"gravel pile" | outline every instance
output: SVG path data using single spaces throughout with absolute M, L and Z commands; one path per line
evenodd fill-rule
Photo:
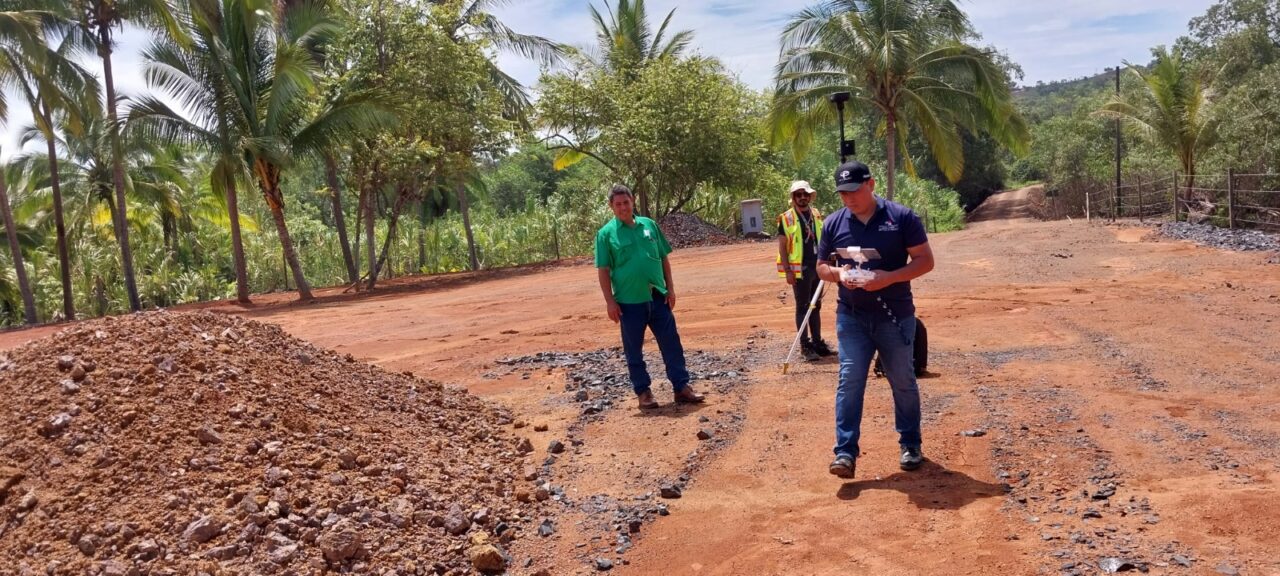
M 1255 230 L 1220 228 L 1212 225 L 1181 222 L 1168 222 L 1159 226 L 1158 231 L 1161 235 L 1172 238 L 1192 241 L 1197 243 L 1222 249 L 1241 251 L 1255 251 L 1280 250 L 1280 237 Z
M 288 336 L 279 327 L 212 313 L 173 313 L 161 311 L 85 322 L 12 351 L 0 360 L 0 521 L 0 574 L 319 574 L 328 571 L 375 574 L 456 574 L 504 570 L 512 560 L 502 547 L 511 541 L 537 532 L 537 519 L 545 517 L 547 493 L 525 461 L 532 449 L 508 432 L 511 415 L 465 393 L 404 374 L 394 374 Z
M 664 217 L 659 223 L 661 229 L 671 245 L 675 248 L 684 248 L 688 247 L 722 245 L 735 243 L 737 240 L 720 229 L 704 221 L 695 215 L 684 213 L 673 213 Z

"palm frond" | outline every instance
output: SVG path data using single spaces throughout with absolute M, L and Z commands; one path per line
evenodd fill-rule
M 482 31 L 484 35 L 497 49 L 516 53 L 543 66 L 553 66 L 559 64 L 567 53 L 568 47 L 541 36 L 521 34 L 512 30 L 491 14 L 485 13 L 478 16 L 475 25 Z

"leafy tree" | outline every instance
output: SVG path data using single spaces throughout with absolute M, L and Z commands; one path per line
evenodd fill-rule
M 1218 135 L 1218 142 L 1205 156 L 1214 166 L 1249 170 L 1256 173 L 1280 173 L 1280 61 L 1247 75 L 1227 93 L 1215 101 L 1213 113 Z
M 360 213 L 368 239 L 369 285 L 372 289 L 382 264 L 387 260 L 400 217 L 411 204 L 452 197 L 462 215 L 472 267 L 479 267 L 476 241 L 470 229 L 469 201 L 466 183 L 475 176 L 474 157 L 496 153 L 505 146 L 506 135 L 516 126 L 503 115 L 511 109 L 492 77 L 493 65 L 486 56 L 483 42 L 459 41 L 452 27 L 459 17 L 452 5 L 427 6 L 377 1 L 351 5 L 352 27 L 336 48 L 334 62 L 344 63 L 338 82 L 347 87 L 366 87 L 400 94 L 394 101 L 402 122 L 369 135 L 351 146 L 351 176 L 361 196 Z M 374 252 L 374 209 L 380 202 L 388 206 L 388 226 L 380 256 Z
M 835 92 L 851 92 L 855 109 L 877 118 L 877 134 L 884 135 L 887 166 L 886 196 L 892 199 L 898 155 L 902 153 L 909 175 L 916 171 L 905 149 L 913 126 L 922 133 L 937 164 L 950 182 L 957 182 L 964 170 L 963 141 L 957 128 L 989 134 L 996 141 L 1020 154 L 1027 148 L 1027 127 L 1011 103 L 1007 78 L 993 53 L 962 42 L 972 32 L 967 16 L 950 0 L 829 0 L 795 14 L 782 33 L 782 56 L 777 66 L 774 106 L 771 116 L 775 140 L 791 142 L 801 156 L 807 150 L 815 127 L 835 121 L 835 109 L 826 99 Z
M 553 169 L 554 155 L 542 144 L 534 140 L 525 140 L 514 153 L 499 158 L 493 167 L 485 170 L 484 176 L 490 204 L 500 214 L 511 214 L 548 202 L 557 190 L 557 185 L 568 176 L 568 171 Z
M 573 163 L 564 160 L 591 157 L 610 169 L 614 178 L 633 186 L 641 214 L 659 217 L 680 209 L 690 202 L 700 186 L 752 189 L 756 163 L 763 152 L 759 127 L 751 113 L 752 94 L 726 74 L 719 62 L 705 58 L 661 58 L 646 65 L 630 80 L 621 73 L 580 61 L 577 70 L 543 76 L 539 105 L 540 125 L 549 132 L 548 147 L 562 151 L 557 159 L 557 168 Z

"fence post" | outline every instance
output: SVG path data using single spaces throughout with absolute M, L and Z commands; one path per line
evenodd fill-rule
M 1138 211 L 1138 217 L 1140 223 L 1144 222 L 1144 213 L 1143 208 L 1144 204 L 1142 190 L 1142 179 L 1140 175 L 1137 180 Z
M 1233 169 L 1227 169 L 1227 187 L 1228 209 L 1228 214 L 1229 228 L 1234 230 L 1235 226 L 1234 208 L 1235 206 L 1234 183 L 1234 176 Z
M 1171 194 L 1173 205 L 1173 218 L 1174 222 L 1180 221 L 1180 210 L 1178 194 L 1178 174 L 1176 170 L 1172 174 L 1171 189 Z
M 550 217 L 551 223 L 550 227 L 552 234 L 553 247 L 554 256 L 557 261 L 560 260 L 560 249 L 558 235 L 558 220 L 553 216 Z
M 1086 191 L 1085 204 L 1086 218 L 1086 222 L 1091 223 L 1091 208 L 1090 203 L 1091 191 Z
M 1111 220 L 1114 222 L 1118 220 L 1121 216 L 1119 209 L 1120 204 L 1119 193 L 1119 185 L 1118 181 L 1113 190 L 1112 206 L 1111 213 Z

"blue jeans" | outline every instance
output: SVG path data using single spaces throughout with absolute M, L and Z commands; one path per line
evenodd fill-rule
M 916 321 L 914 316 L 899 317 L 897 325 L 883 312 L 848 311 L 843 305 L 837 309 L 836 321 L 840 364 L 835 406 L 836 436 L 835 455 L 856 458 L 859 454 L 859 439 L 868 371 L 874 353 L 879 350 L 883 368 L 892 390 L 895 416 L 895 428 L 899 435 L 900 447 L 919 448 L 921 443 L 921 419 L 920 396 L 914 371 L 913 356 Z
M 675 392 L 679 392 L 686 387 L 690 379 L 686 366 L 684 351 L 678 334 L 674 316 L 663 295 L 655 290 L 651 302 L 636 304 L 617 303 L 621 310 L 620 324 L 623 347 L 633 388 L 636 394 L 649 391 L 651 384 L 643 354 L 644 337 L 646 328 L 651 330 L 658 345 L 665 365 L 667 378 L 671 381 Z

